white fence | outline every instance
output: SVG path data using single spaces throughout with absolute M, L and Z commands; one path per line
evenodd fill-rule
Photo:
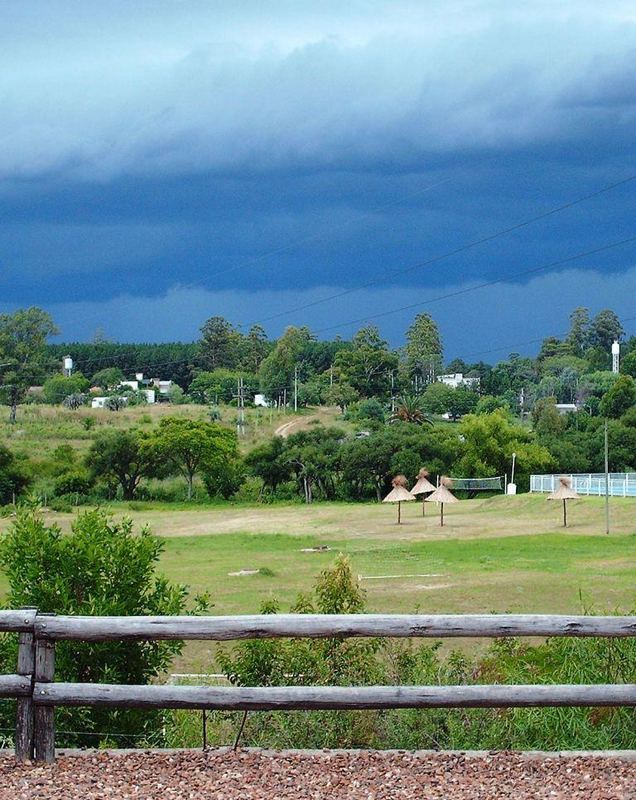
M 606 492 L 606 482 L 605 473 L 586 473 L 582 474 L 566 474 L 565 477 L 570 479 L 572 488 L 581 495 L 604 496 Z M 636 497 L 636 472 L 628 473 L 609 473 L 609 495 L 617 497 Z M 530 492 L 551 493 L 558 487 L 559 479 L 565 475 L 549 474 L 545 475 L 530 475 Z

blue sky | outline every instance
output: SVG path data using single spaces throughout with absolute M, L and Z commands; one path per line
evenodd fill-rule
M 90 339 L 98 327 L 118 341 L 193 339 L 205 318 L 218 313 L 243 326 L 282 313 L 263 325 L 275 337 L 289 324 L 308 324 L 323 336 L 352 335 L 359 320 L 418 302 L 422 306 L 376 319 L 383 333 L 396 346 L 417 310 L 428 311 L 439 321 L 449 357 L 493 350 L 490 359 L 537 349 L 528 339 L 563 331 L 573 306 L 612 307 L 625 317 L 636 316 L 636 245 L 632 243 L 523 279 L 515 274 L 635 235 L 636 181 L 454 257 L 414 270 L 414 265 L 636 173 L 636 10 L 627 2 L 401 2 L 251 2 L 31 0 L 27 3 L 0 0 L 0 306 L 4 311 L 35 303 L 52 311 L 65 340 Z M 505 282 L 440 302 L 433 298 L 498 278 Z M 353 289 L 344 296 L 297 312 L 281 313 Z

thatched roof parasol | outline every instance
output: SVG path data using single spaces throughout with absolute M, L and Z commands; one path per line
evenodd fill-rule
M 460 501 L 451 493 L 448 487 L 452 485 L 452 480 L 446 477 L 441 477 L 440 484 L 434 492 L 425 498 L 426 502 L 440 502 L 440 525 L 444 526 L 444 503 L 456 503 Z
M 440 484 L 435 490 L 435 491 L 426 498 L 426 502 L 456 503 L 460 501 L 450 492 L 448 487 L 452 486 L 452 480 L 446 477 L 441 477 Z
M 418 480 L 411 490 L 411 493 L 415 495 L 422 495 L 422 516 L 425 516 L 425 495 L 435 491 L 435 487 L 428 479 L 429 472 L 424 468 L 419 470 L 417 477 Z
M 394 502 L 411 501 L 416 499 L 414 495 L 407 489 L 407 478 L 403 475 L 397 475 L 392 481 L 393 490 L 384 498 L 382 502 Z
M 561 500 L 563 503 L 563 523 L 564 527 L 567 527 L 567 500 L 572 499 L 579 499 L 580 495 L 572 488 L 570 479 L 562 475 L 559 479 L 559 485 L 555 491 L 548 495 L 547 500 Z
M 383 499 L 383 503 L 398 503 L 398 516 L 397 523 L 401 524 L 401 501 L 412 501 L 416 499 L 414 495 L 407 489 L 407 478 L 403 475 L 397 475 L 392 481 L 393 490 Z
M 570 479 L 562 475 L 559 479 L 559 485 L 555 491 L 548 495 L 547 500 L 557 500 L 580 499 L 580 495 L 572 488 Z
M 428 480 L 429 472 L 425 468 L 421 468 L 417 476 L 418 480 L 417 481 L 410 491 L 414 495 L 431 493 L 435 491 L 436 487 Z

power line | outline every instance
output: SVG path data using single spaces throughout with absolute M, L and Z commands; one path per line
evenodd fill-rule
M 467 251 L 554 215 L 636 180 L 636 174 L 613 183 L 568 202 L 547 210 L 507 227 L 425 260 L 420 261 L 410 266 L 400 268 L 400 274 L 406 273 L 432 265 Z M 377 284 L 383 281 L 387 276 L 395 274 L 395 268 L 390 271 L 385 270 L 384 274 L 355 287 L 345 289 L 322 298 L 302 304 L 286 310 L 252 321 L 249 325 L 258 324 L 269 321 L 334 300 Z
M 318 329 L 314 332 L 319 333 L 338 328 L 360 323 L 387 316 L 407 310 L 424 306 L 474 292 L 484 288 L 508 282 L 513 279 L 544 271 L 556 267 L 636 241 L 636 235 L 621 240 L 551 262 L 547 264 L 514 273 L 501 278 L 495 279 L 440 295 L 425 301 L 420 301 L 345 322 L 338 323 Z

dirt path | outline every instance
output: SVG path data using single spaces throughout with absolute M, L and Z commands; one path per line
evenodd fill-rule
M 98 753 L 59 758 L 54 766 L 19 766 L 10 756 L 0 761 L 0 800 L 69 800 L 80 797 L 84 800 L 142 798 L 146 800 L 197 798 L 201 800 L 320 800 L 335 799 L 364 800 L 520 800 L 524 798 L 562 800 L 622 800 L 636 796 L 636 763 L 609 757 L 545 756 L 530 757 L 512 753 L 469 755 L 365 751 L 306 753 L 213 752 L 203 753 L 190 751 L 133 753 L 122 755 Z
M 275 435 L 286 438 L 297 430 L 306 428 L 315 420 L 320 419 L 314 415 L 310 417 L 302 417 L 293 419 L 279 426 L 275 431 Z

